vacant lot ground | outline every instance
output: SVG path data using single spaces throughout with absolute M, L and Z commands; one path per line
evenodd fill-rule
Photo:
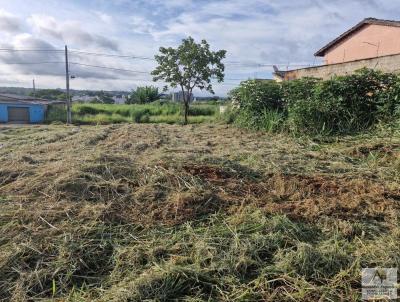
M 46 126 L 4 127 L 0 128 L 0 300 L 25 301 L 338 301 L 358 301 L 360 297 L 361 267 L 400 267 L 400 228 L 398 219 L 400 212 L 400 138 L 399 134 L 351 137 L 325 142 L 248 132 L 224 125 L 179 125 L 127 124 L 104 126 Z

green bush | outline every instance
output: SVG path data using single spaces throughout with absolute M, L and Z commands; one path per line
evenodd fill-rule
M 351 75 L 333 77 L 329 80 L 324 81 L 313 78 L 308 78 L 280 83 L 256 81 L 247 81 L 231 92 L 231 98 L 238 106 L 235 122 L 240 126 L 259 130 L 276 131 L 289 125 L 288 129 L 297 133 L 316 135 L 349 134 L 367 130 L 380 123 L 390 123 L 398 117 L 400 105 L 400 77 L 395 74 L 381 72 L 368 69 L 362 69 Z
M 282 111 L 276 110 L 272 110 L 264 109 L 262 112 L 256 115 L 251 111 L 244 111 L 237 115 L 235 122 L 235 124 L 241 127 L 256 130 L 260 130 L 270 132 L 276 132 L 282 130 L 285 120 L 285 115 Z
M 395 116 L 395 111 L 398 101 L 399 85 L 400 81 L 398 76 L 393 74 L 386 74 L 372 70 L 363 69 L 351 75 L 336 77 L 326 81 L 316 82 L 309 97 L 290 102 L 288 107 L 290 124 L 298 131 L 314 134 L 324 133 L 331 134 L 343 134 L 361 131 L 368 129 L 381 121 L 393 119 Z
M 204 115 L 208 116 L 216 114 L 218 107 L 219 106 L 213 105 L 199 105 L 195 106 L 191 106 L 189 109 L 189 115 L 194 116 L 199 116 Z
M 237 110 L 231 106 L 227 106 L 227 107 L 226 111 L 218 116 L 218 120 L 222 122 L 227 124 L 231 124 L 235 122 L 237 120 L 238 114 L 238 110 Z
M 285 115 L 284 95 L 281 84 L 271 81 L 247 80 L 249 81 L 242 82 L 241 85 L 230 93 L 230 97 L 234 103 L 234 107 L 226 113 L 224 115 L 228 121 L 235 119 L 234 123 L 242 127 L 257 130 L 262 130 L 274 132 L 280 129 Z
M 281 85 L 277 82 L 271 81 L 247 80 L 249 81 L 242 82 L 239 88 L 235 89 L 232 93 L 231 97 L 236 101 L 241 109 L 245 111 L 250 112 L 256 115 L 260 113 L 260 116 L 265 109 L 270 110 L 279 110 L 284 108 L 283 94 L 283 90 Z
M 50 105 L 48 108 L 48 110 L 46 116 L 46 122 L 50 123 L 55 122 L 66 122 L 67 112 L 65 106 L 55 105 Z
M 315 87 L 322 81 L 320 79 L 307 77 L 301 79 L 290 81 L 286 81 L 282 83 L 283 95 L 284 95 L 285 103 L 288 106 L 300 100 L 308 100 L 313 96 Z

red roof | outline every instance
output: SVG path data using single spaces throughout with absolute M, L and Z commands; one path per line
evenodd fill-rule
M 324 56 L 329 49 L 330 49 L 345 39 L 365 26 L 373 24 L 374 25 L 378 25 L 389 26 L 400 27 L 400 21 L 387 20 L 372 18 L 366 18 L 356 25 L 329 43 L 319 50 L 313 55 L 318 56 Z

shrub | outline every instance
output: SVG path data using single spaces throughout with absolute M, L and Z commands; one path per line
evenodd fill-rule
M 65 106 L 61 106 L 55 105 L 57 106 L 51 105 L 48 108 L 48 110 L 46 116 L 46 122 L 50 122 L 48 123 L 55 122 L 66 122 L 67 111 L 66 110 Z
M 296 80 L 290 81 L 286 81 L 282 83 L 283 94 L 286 104 L 289 105 L 294 103 L 299 100 L 305 100 L 310 99 L 313 95 L 315 87 L 322 81 L 316 78 L 311 78 L 307 77 L 309 78 L 304 78 Z
M 281 123 L 284 119 L 284 103 L 282 86 L 278 83 L 271 81 L 248 80 L 244 82 L 236 89 L 231 92 L 230 96 L 233 100 L 236 107 L 236 114 L 235 123 L 242 127 L 258 130 L 275 131 L 281 128 Z M 228 120 L 234 118 L 234 112 L 230 111 L 227 115 Z
M 189 115 L 192 116 L 199 116 L 203 115 L 210 116 L 216 114 L 218 107 L 214 105 L 196 105 L 198 106 L 194 106 L 190 107 L 189 111 Z
M 235 124 L 241 127 L 256 130 L 261 130 L 269 132 L 277 132 L 283 128 L 283 124 L 285 120 L 285 114 L 278 110 L 272 110 L 264 109 L 262 112 L 256 115 L 251 111 L 244 111 L 237 115 L 235 120 Z
M 372 70 L 362 69 L 351 75 L 336 77 L 326 81 L 316 82 L 309 96 L 289 103 L 288 111 L 291 122 L 295 129 L 299 131 L 314 134 L 318 133 L 339 134 L 350 133 L 365 130 L 376 124 L 383 119 L 390 119 L 394 117 L 397 97 L 399 90 L 395 87 L 398 87 L 399 79 L 397 75 L 391 74 L 386 74 Z
M 248 80 L 249 81 L 242 82 L 239 88 L 234 91 L 232 96 L 238 103 L 239 107 L 243 110 L 254 113 L 255 115 L 260 114 L 266 109 L 269 110 L 279 110 L 284 108 L 283 97 L 283 92 L 282 88 L 280 84 L 276 82 L 270 81 Z
M 289 124 L 289 129 L 295 132 L 314 135 L 321 134 L 346 134 L 364 131 L 382 122 L 387 123 L 391 122 L 398 116 L 400 105 L 400 79 L 398 75 L 390 73 L 384 73 L 368 69 L 362 69 L 351 75 L 333 77 L 329 80 L 324 81 L 313 78 L 307 78 L 281 83 L 257 81 L 248 81 L 244 82 L 230 93 L 231 98 L 238 107 L 235 122 L 240 126 L 260 130 L 275 131 Z
M 235 110 L 232 106 L 228 106 L 225 112 L 221 114 L 220 114 L 218 119 L 222 122 L 228 124 L 230 124 L 234 123 L 237 118 L 238 112 L 238 110 Z

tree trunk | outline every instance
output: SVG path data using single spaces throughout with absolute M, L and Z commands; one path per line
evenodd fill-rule
M 185 97 L 184 104 L 184 125 L 187 125 L 188 123 L 189 106 L 189 103 L 187 99 Z
M 188 94 L 184 89 L 182 86 L 183 99 L 184 119 L 184 123 L 182 124 L 187 125 L 188 123 L 189 105 L 190 98 Z

